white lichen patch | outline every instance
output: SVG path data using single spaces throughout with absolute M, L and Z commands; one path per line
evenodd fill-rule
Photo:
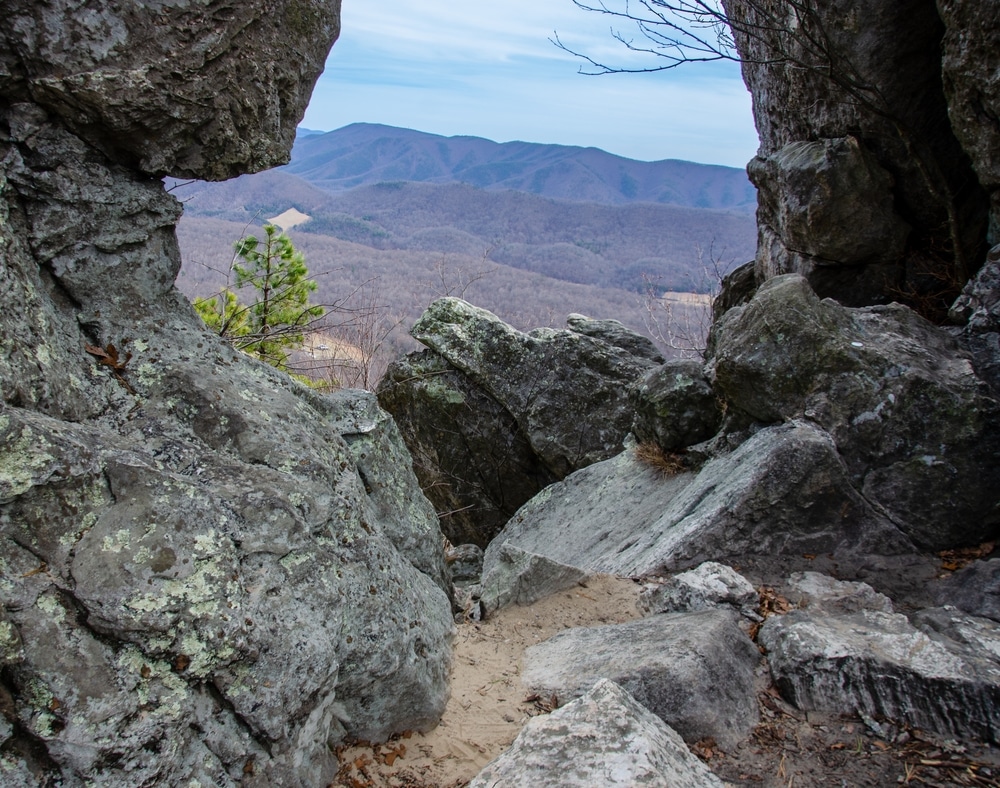
M 102 549 L 108 552 L 120 553 L 125 549 L 129 547 L 131 540 L 131 531 L 128 529 L 119 529 L 116 533 L 106 535 L 102 541 Z
M 45 594 L 39 597 L 36 602 L 36 606 L 50 618 L 55 622 L 59 623 L 64 622 L 66 615 L 65 609 L 53 595 Z
M 137 381 L 145 386 L 151 386 L 159 383 L 163 376 L 156 366 L 149 362 L 144 362 L 137 367 L 135 371 Z
M 287 571 L 289 571 L 295 567 L 307 562 L 311 560 L 312 555 L 308 553 L 296 552 L 290 552 L 279 560 L 279 564 Z
M 0 454 L 0 503 L 7 502 L 21 495 L 43 479 L 45 469 L 51 467 L 55 462 L 55 458 L 46 451 L 48 447 L 41 438 L 36 437 L 26 425 L 22 430 L 17 440 L 7 446 Z M 9 419 L 6 424 L 0 424 L 0 429 L 9 428 Z
M 9 664 L 13 664 L 22 661 L 24 657 L 24 650 L 20 635 L 11 622 L 5 620 L 0 622 L 0 665 Z

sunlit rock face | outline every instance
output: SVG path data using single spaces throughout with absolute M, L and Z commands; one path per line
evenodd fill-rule
M 181 209 L 156 176 L 224 177 L 281 163 L 339 24 L 339 3 L 283 2 L 7 3 L 0 43 L 0 369 L 0 655 L 2 694 L 0 764 L 4 784 L 321 785 L 331 781 L 338 767 L 330 746 L 348 734 L 368 739 L 434 724 L 444 708 L 452 626 L 440 534 L 432 508 L 420 492 L 393 424 L 364 392 L 321 398 L 211 336 L 172 283 L 181 263 L 173 230 Z

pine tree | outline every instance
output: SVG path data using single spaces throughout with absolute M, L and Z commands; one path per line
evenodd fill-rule
M 302 346 L 307 328 L 325 313 L 324 307 L 310 304 L 308 299 L 318 286 L 310 277 L 303 253 L 296 250 L 291 240 L 274 225 L 266 224 L 264 228 L 264 239 L 249 235 L 235 243 L 236 260 L 243 260 L 233 264 L 236 290 L 251 289 L 256 295 L 254 301 L 245 306 L 233 291 L 227 288 L 218 296 L 208 299 L 196 299 L 193 304 L 208 326 L 239 348 L 286 372 L 290 351 Z

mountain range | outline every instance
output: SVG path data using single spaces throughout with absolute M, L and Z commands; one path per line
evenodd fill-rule
M 640 202 L 751 212 L 756 206 L 756 193 L 743 170 L 676 160 L 642 162 L 620 157 L 599 149 L 523 142 L 499 143 L 472 136 L 442 136 L 376 124 L 357 123 L 329 132 L 301 131 L 292 154 L 292 162 L 283 169 L 327 191 L 340 191 L 379 182 L 463 183 L 486 190 L 513 190 L 558 199 L 617 205 Z

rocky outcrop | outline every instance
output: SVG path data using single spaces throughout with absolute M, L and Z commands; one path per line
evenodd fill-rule
M 330 746 L 347 735 L 380 738 L 400 729 L 433 726 L 445 706 L 452 625 L 440 532 L 432 509 L 419 492 L 394 427 L 369 394 L 321 397 L 234 350 L 209 333 L 173 285 L 180 261 L 173 229 L 181 208 L 158 179 L 164 173 L 212 179 L 281 162 L 338 24 L 338 4 L 290 1 L 228 8 L 216 3 L 143 7 L 115 2 L 83 10 L 70 3 L 7 6 L 0 83 L 0 277 L 6 300 L 0 319 L 0 642 L 2 646 L 2 770 L 23 783 L 319 785 L 330 781 L 338 768 Z
M 976 57 L 977 50 L 988 51 L 996 22 L 971 19 L 984 12 L 972 3 L 940 2 L 941 18 L 933 0 L 904 3 L 882 0 L 860 6 L 843 0 L 794 8 L 780 0 L 725 0 L 725 5 L 743 63 L 744 78 L 752 95 L 761 148 L 747 170 L 759 191 L 757 280 L 789 272 L 803 273 L 818 293 L 857 306 L 907 298 L 939 315 L 980 263 L 985 239 L 987 200 L 982 166 L 972 167 L 962 144 L 989 125 L 983 113 L 970 125 L 963 120 L 979 108 L 971 97 L 980 95 L 995 56 Z M 977 60 L 975 68 L 965 72 L 962 59 Z M 945 87 L 942 83 L 942 38 L 945 46 Z M 966 97 L 964 114 L 957 99 Z
M 755 646 L 737 625 L 737 615 L 727 610 L 704 610 L 699 612 L 662 614 L 623 624 L 567 630 L 525 651 L 522 681 L 527 688 L 545 697 L 554 695 L 562 701 L 583 695 L 601 677 L 614 681 L 691 743 L 710 736 L 726 750 L 733 747 L 748 734 L 758 720 L 754 686 L 754 670 L 760 656 Z
M 802 610 L 768 619 L 758 637 L 767 652 L 770 669 L 782 694 L 800 709 L 883 716 L 940 733 L 996 743 L 1000 734 L 1000 664 L 996 657 L 1000 643 L 997 623 L 943 610 L 925 611 L 914 616 L 916 627 L 903 615 L 868 610 L 836 616 Z
M 380 403 L 395 417 L 412 452 L 422 484 L 442 515 L 442 529 L 453 543 L 472 542 L 484 547 L 513 513 L 543 487 L 577 469 L 618 454 L 633 420 L 627 392 L 632 383 L 663 360 L 650 342 L 614 321 L 595 321 L 579 315 L 569 316 L 569 330 L 539 329 L 525 334 L 500 321 L 495 315 L 455 298 L 444 298 L 432 303 L 410 333 L 433 351 L 408 356 L 391 367 L 378 392 Z
M 722 422 L 720 403 L 705 374 L 703 364 L 693 360 L 672 360 L 646 374 L 630 391 L 630 400 L 635 410 L 632 427 L 632 432 L 640 442 L 653 442 L 665 452 L 674 452 L 707 440 L 715 435 Z
M 806 418 L 830 435 L 857 491 L 919 545 L 934 550 L 988 539 L 1000 520 L 994 488 L 1000 481 L 1000 438 L 997 403 L 975 373 L 971 360 L 949 335 L 900 305 L 851 310 L 831 301 L 820 301 L 800 276 L 781 276 L 764 283 L 748 306 L 733 309 L 714 327 L 715 353 L 711 363 L 715 387 L 730 409 L 761 423 Z
M 518 788 L 529 785 L 556 788 L 590 788 L 597 785 L 660 786 L 664 788 L 720 788 L 723 784 L 687 747 L 679 735 L 612 681 L 603 678 L 587 694 L 547 715 L 535 717 L 528 722 L 509 749 L 485 767 L 470 784 L 468 788 Z

